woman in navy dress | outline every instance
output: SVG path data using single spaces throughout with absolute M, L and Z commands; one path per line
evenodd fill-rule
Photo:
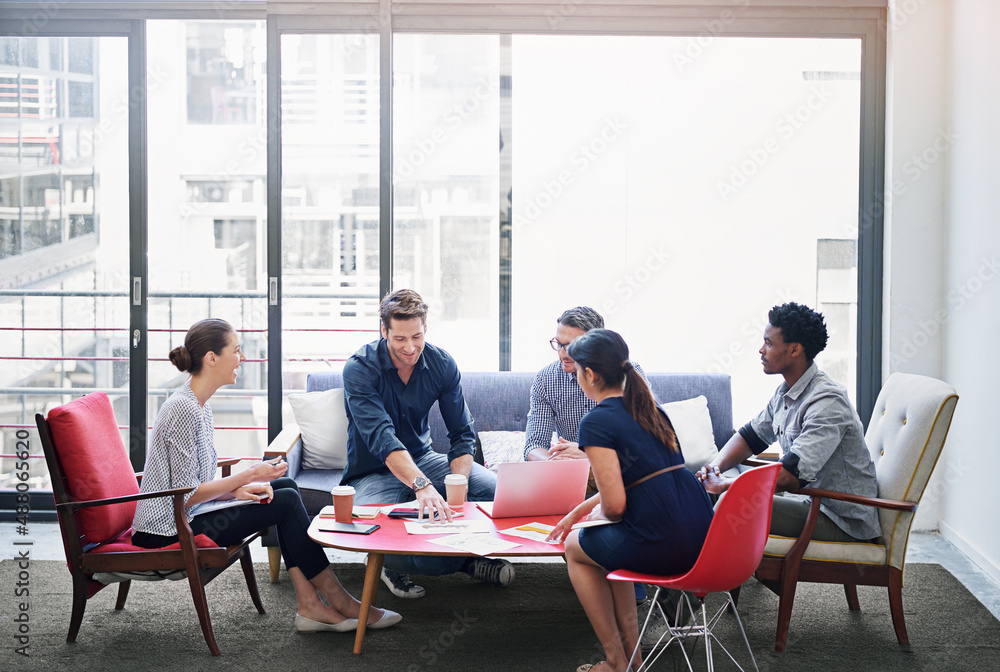
M 659 474 L 625 491 L 631 485 L 651 474 L 685 462 L 669 419 L 656 403 L 650 389 L 629 360 L 628 346 L 617 332 L 597 328 L 572 341 L 567 352 L 576 364 L 577 379 L 586 396 L 599 404 L 580 421 L 579 443 L 590 461 L 599 491 L 563 518 L 549 537 L 564 542 L 570 579 L 605 652 L 607 661 L 578 669 L 596 672 L 621 672 L 627 669 L 630 654 L 639 639 L 633 586 L 625 582 L 608 582 L 606 574 L 617 569 L 663 574 L 683 573 L 693 566 L 702 546 L 714 513 L 709 498 L 692 473 L 683 467 Z M 571 531 L 571 526 L 585 519 L 614 521 L 610 524 Z

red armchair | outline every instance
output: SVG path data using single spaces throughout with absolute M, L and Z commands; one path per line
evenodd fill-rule
M 123 609 L 131 583 L 130 576 L 145 580 L 162 577 L 181 578 L 186 574 L 205 639 L 213 655 L 220 655 L 210 621 L 204 585 L 238 559 L 241 563 L 251 598 L 259 613 L 265 613 L 258 592 L 248 544 L 260 535 L 255 534 L 232 546 L 219 547 L 205 535 L 194 536 L 183 511 L 184 495 L 192 489 L 184 488 L 141 494 L 107 396 L 103 393 L 93 393 L 50 411 L 47 418 L 37 413 L 36 421 L 52 484 L 58 519 L 73 585 L 73 603 L 67 643 L 75 642 L 82 620 L 87 600 L 107 585 L 107 581 L 120 581 L 116 609 Z M 172 496 L 179 542 L 163 549 L 150 550 L 131 545 L 132 524 L 137 500 Z

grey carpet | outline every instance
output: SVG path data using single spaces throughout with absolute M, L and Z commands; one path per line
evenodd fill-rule
M 13 560 L 0 562 L 0 669 L 7 670 L 338 670 L 460 671 L 471 670 L 551 670 L 571 672 L 581 663 L 601 660 L 600 650 L 572 590 L 563 564 L 518 564 L 516 582 L 506 590 L 479 584 L 462 575 L 421 579 L 428 596 L 416 601 L 398 599 L 382 589 L 377 604 L 402 612 L 405 621 L 391 629 L 368 633 L 362 656 L 353 656 L 353 636 L 330 633 L 302 635 L 293 632 L 294 592 L 284 571 L 280 584 L 269 584 L 265 565 L 257 565 L 258 582 L 267 615 L 258 615 L 251 605 L 239 567 L 231 568 L 207 587 L 210 611 L 222 656 L 213 659 L 204 643 L 186 582 L 134 583 L 125 610 L 113 611 L 117 587 L 107 588 L 89 601 L 77 643 L 65 643 L 71 597 L 70 577 L 62 562 L 32 562 L 28 571 L 29 596 L 14 597 L 19 572 Z M 740 609 L 760 670 L 1000 670 L 1000 624 L 952 575 L 938 565 L 911 565 L 907 568 L 903 598 L 912 645 L 907 651 L 896 644 L 884 589 L 859 587 L 861 612 L 848 611 L 842 589 L 835 586 L 801 585 L 797 596 L 787 654 L 771 653 L 778 599 L 752 580 L 742 590 Z M 29 658 L 15 654 L 19 603 L 28 603 Z M 719 633 L 742 664 L 750 664 L 731 617 L 725 616 Z M 337 565 L 337 574 L 349 589 L 359 594 L 364 569 L 362 565 Z M 676 655 L 657 664 L 660 670 L 680 669 Z M 736 669 L 719 651 L 715 657 L 717 670 Z M 696 669 L 704 669 L 703 646 L 694 651 Z

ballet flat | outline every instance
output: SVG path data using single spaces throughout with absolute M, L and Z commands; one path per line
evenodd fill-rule
M 346 619 L 336 624 L 332 624 L 316 621 L 296 614 L 295 621 L 296 630 L 301 633 L 330 632 L 345 632 L 356 631 L 358 626 L 358 619 Z
M 383 609 L 383 614 L 381 618 L 374 623 L 367 626 L 367 629 L 381 629 L 390 627 L 400 622 L 402 619 L 401 615 L 393 611 L 387 609 Z

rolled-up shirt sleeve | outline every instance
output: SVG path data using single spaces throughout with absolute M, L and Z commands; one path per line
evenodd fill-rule
M 555 415 L 551 406 L 544 397 L 542 375 L 536 375 L 530 390 L 530 401 L 525 434 L 525 445 L 524 452 L 525 458 L 533 450 L 540 448 L 546 450 L 550 449 L 555 423 Z
M 748 442 L 754 454 L 758 454 L 762 452 L 777 440 L 774 430 L 774 401 L 772 400 L 760 414 L 739 430 L 740 435 Z
M 448 456 L 449 462 L 465 454 L 475 454 L 475 434 L 473 428 L 473 418 L 464 400 L 464 396 L 461 385 L 461 377 L 457 367 L 454 362 L 450 361 L 453 371 L 448 371 L 449 379 L 438 400 L 438 407 L 447 429 L 450 446 Z
M 369 452 L 383 464 L 392 451 L 407 449 L 396 436 L 395 429 L 377 388 L 378 372 L 355 360 L 349 360 L 345 365 L 343 372 L 345 399 L 358 432 Z

